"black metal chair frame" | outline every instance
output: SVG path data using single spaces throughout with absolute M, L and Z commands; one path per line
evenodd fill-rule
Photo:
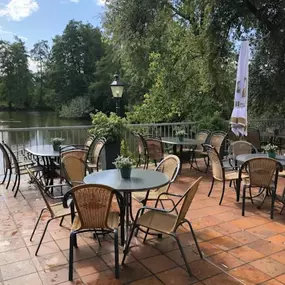
M 70 236 L 69 258 L 69 281 L 73 281 L 73 247 L 78 249 L 77 240 L 77 234 L 87 232 L 94 231 L 96 235 L 96 233 L 95 229 L 82 229 L 84 230 L 79 230 L 71 231 Z M 114 232 L 114 236 L 115 258 L 115 278 L 119 278 L 120 273 L 119 266 L 119 244 L 118 233 L 118 229 L 114 229 L 113 234 Z M 112 191 L 115 196 L 117 200 L 120 211 L 120 221 L 124 226 L 124 217 L 125 213 L 124 200 L 121 194 L 117 190 L 113 189 Z M 74 199 L 73 195 L 72 194 L 72 188 L 65 196 L 64 200 L 67 201 L 67 200 L 70 196 Z M 101 246 L 101 244 L 99 238 L 98 239 L 99 246 Z M 109 229 L 107 229 L 108 232 L 113 232 Z M 99 229 L 103 231 L 105 229 Z M 97 185 L 93 185 L 91 186 L 95 186 Z
M 246 185 L 246 183 L 243 187 L 242 206 L 242 216 L 246 215 L 245 214 L 245 209 L 246 191 L 247 187 L 249 190 L 250 197 L 252 204 L 254 204 L 253 199 L 254 198 L 259 196 L 263 193 L 265 192 L 264 198 L 263 199 L 261 203 L 257 208 L 260 209 L 263 204 L 264 204 L 266 197 L 270 196 L 270 193 L 272 198 L 271 202 L 270 217 L 272 220 L 274 217 L 274 205 L 276 198 L 276 193 L 279 174 L 279 172 L 283 171 L 283 167 L 281 163 L 273 159 L 269 158 L 262 158 L 265 159 L 274 160 L 276 163 L 276 170 L 274 175 L 273 186 L 273 187 L 266 188 L 261 185 Z M 252 158 L 242 164 L 239 170 L 239 181 L 241 181 L 241 176 L 243 171 L 247 171 L 247 173 L 249 168 L 248 166 L 250 161 L 258 159 L 259 158 Z M 259 188 L 259 192 L 256 196 L 252 196 L 251 189 L 253 187 L 257 187 Z M 238 183 L 237 189 L 238 197 L 240 197 L 240 189 L 241 183 Z
M 8 157 L 10 161 L 10 167 L 11 167 L 9 175 L 9 180 L 6 189 L 8 188 L 11 177 L 13 170 L 14 170 L 15 177 L 14 184 L 12 190 L 13 191 L 15 190 L 14 196 L 16 199 L 17 194 L 19 190 L 20 183 L 20 179 L 21 175 L 29 173 L 27 171 L 29 168 L 30 172 L 42 172 L 43 170 L 44 169 L 40 166 L 28 166 L 20 167 L 17 159 L 15 155 L 9 146 L 3 141 L 2 144 L 6 150 Z M 21 195 L 24 197 L 23 195 L 20 190 Z
M 197 146 L 196 146 L 189 150 L 190 154 L 190 169 L 193 168 L 196 170 L 201 172 L 201 171 L 198 165 L 197 160 L 196 154 L 195 149 L 196 151 Z M 211 132 L 207 130 L 200 130 L 199 132 L 198 130 L 196 137 L 199 133 L 203 133 L 207 134 L 207 136 L 204 142 L 201 143 L 202 147 L 203 145 L 203 144 L 207 142 L 208 139 L 211 134 Z M 206 157 L 207 156 L 203 155 L 204 161 L 206 165 Z M 195 163 L 195 167 L 194 165 Z
M 139 209 L 136 215 L 130 235 L 125 248 L 124 250 L 124 254 L 122 262 L 123 266 L 127 255 L 129 251 L 130 243 L 135 231 L 140 225 L 137 224 L 137 222 L 138 218 L 142 215 L 145 210 L 153 210 L 162 212 L 166 213 L 170 213 L 174 211 L 177 212 L 177 206 L 182 202 L 185 197 L 187 193 L 187 192 L 181 197 L 180 195 L 178 202 L 174 205 L 172 209 L 169 210 L 156 208 L 158 204 L 159 200 L 158 198 L 156 202 L 154 208 L 146 206 L 143 207 Z M 190 221 L 185 218 L 176 226 L 175 231 L 176 231 L 178 227 L 185 223 L 187 223 L 188 224 L 190 229 L 196 246 L 199 254 L 202 259 L 203 259 L 203 255 L 200 249 L 192 226 Z M 179 247 L 182 256 L 186 266 L 188 272 L 191 277 L 193 275 L 192 274 L 189 266 L 182 246 L 179 239 L 175 233 L 171 234 L 168 234 L 171 236 L 175 239 Z M 143 242 L 145 242 L 148 234 L 150 234 L 149 232 L 150 228 L 149 228 L 145 231 L 145 236 Z M 161 194 L 165 194 L 176 197 L 178 196 L 176 194 L 168 193 L 163 193 Z M 151 229 L 156 231 L 158 230 L 156 229 Z M 160 232 L 163 233 L 165 232 Z

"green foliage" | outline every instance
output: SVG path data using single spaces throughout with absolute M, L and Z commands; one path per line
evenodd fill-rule
M 62 105 L 61 111 L 59 113 L 60 117 L 65 118 L 80 118 L 88 116 L 89 114 L 93 109 L 91 105 L 90 99 L 87 97 L 77 97 L 73 99 L 68 104 Z
M 32 78 L 28 68 L 28 55 L 23 41 L 16 37 L 14 43 L 4 42 L 6 41 L 0 41 L 0 71 L 2 84 L 1 93 L 1 99 L 6 101 L 9 107 L 26 108 L 30 106 L 29 89 L 32 82 Z
M 106 140 L 110 141 L 115 141 L 120 140 L 126 129 L 126 120 L 121 118 L 114 113 L 110 113 L 110 117 L 101 112 L 97 112 L 99 113 L 93 114 L 91 115 L 93 128 L 90 131 L 90 133 L 95 135 L 96 137 L 108 139 Z
M 123 156 L 118 156 L 113 163 L 117 169 L 130 168 L 131 168 L 134 163 L 132 159 L 130 157 L 126 157 L 122 155 Z
M 212 115 L 206 115 L 201 119 L 203 120 L 199 121 L 198 129 L 204 129 L 212 131 L 225 131 L 227 132 L 229 128 L 229 126 L 228 122 L 223 119 L 222 118 L 220 113 L 218 112 L 216 112 Z

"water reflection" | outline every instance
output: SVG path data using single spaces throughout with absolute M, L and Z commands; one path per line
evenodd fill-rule
M 42 127 L 65 126 L 91 125 L 91 120 L 67 119 L 60 119 L 55 112 L 38 112 L 34 111 L 28 112 L 19 111 L 15 112 L 0 112 L 0 139 L 6 141 L 11 147 L 16 146 L 19 148 L 29 145 L 49 144 L 52 137 L 62 137 L 66 139 L 65 144 L 76 143 L 81 143 L 86 137 L 86 130 L 71 130 L 67 128 L 60 130 L 49 131 L 45 130 L 14 131 L 12 132 L 1 131 L 1 129 L 10 128 L 21 128 Z

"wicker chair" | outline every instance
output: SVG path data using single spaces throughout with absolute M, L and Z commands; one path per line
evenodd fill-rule
M 126 247 L 124 251 L 124 256 L 122 262 L 123 265 L 129 250 L 131 240 L 133 236 L 135 229 L 141 226 L 147 228 L 146 234 L 144 240 L 145 241 L 148 233 L 150 229 L 174 237 L 178 244 L 180 250 L 187 269 L 191 277 L 191 272 L 188 264 L 181 244 L 177 236 L 176 232 L 179 226 L 184 223 L 188 224 L 192 233 L 198 251 L 201 258 L 203 257 L 196 239 L 194 231 L 190 222 L 185 217 L 196 193 L 198 189 L 202 176 L 191 185 L 185 193 L 174 206 L 172 210 L 168 210 L 156 208 L 159 200 L 158 199 L 156 203 L 155 208 L 146 207 L 142 207 L 137 213 Z M 182 204 L 180 209 L 177 215 L 173 214 L 174 210 L 181 204 Z M 147 210 L 145 214 L 141 214 L 146 210 Z M 168 192 L 164 194 L 170 195 Z
M 211 132 L 207 130 L 201 130 L 197 132 L 195 139 L 199 141 L 200 143 L 194 148 L 190 149 L 190 168 L 193 168 L 199 171 L 200 171 L 200 169 L 197 163 L 197 155 L 199 155 L 205 158 L 205 151 L 202 145 L 206 143 L 209 136 Z M 195 167 L 194 165 L 195 163 Z M 206 164 L 206 161 L 205 162 Z
M 240 168 L 239 173 L 239 177 L 243 176 L 243 171 L 248 171 L 248 178 L 244 182 L 243 188 L 242 209 L 242 214 L 244 217 L 245 209 L 246 190 L 249 189 L 250 198 L 252 203 L 253 203 L 252 195 L 251 190 L 253 188 L 258 188 L 260 192 L 258 196 L 265 192 L 264 198 L 262 202 L 258 207 L 259 208 L 261 207 L 269 193 L 271 193 L 272 198 L 270 216 L 272 220 L 274 216 L 274 205 L 276 196 L 276 192 L 278 180 L 279 172 L 283 171 L 282 165 L 277 161 L 273 159 L 265 157 L 261 157 L 255 158 L 250 159 L 243 164 Z
M 164 157 L 164 151 L 163 144 L 161 140 L 161 138 L 156 138 L 146 137 L 145 140 L 147 148 L 147 157 L 146 168 L 148 168 L 149 161 L 152 160 L 154 161 L 155 165 L 156 167 L 158 162 L 159 163 Z
M 75 155 L 74 152 L 70 152 L 64 156 L 61 163 L 62 167 L 63 176 L 66 181 L 73 187 L 79 185 L 83 183 L 83 180 L 86 175 L 86 165 L 84 160 L 82 159 L 86 157 L 82 154 L 80 157 L 78 151 Z
M 14 171 L 15 178 L 13 188 L 12 186 L 12 191 L 14 191 L 15 189 L 14 197 L 16 197 L 19 190 L 20 183 L 20 179 L 22 175 L 26 175 L 30 173 L 39 173 L 44 171 L 43 167 L 39 165 L 20 165 L 15 155 L 9 146 L 3 142 L 1 147 L 2 151 L 6 151 L 5 157 L 5 161 L 7 169 L 7 172 L 9 169 L 9 174 L 8 183 L 6 187 L 6 189 L 8 189 L 13 171 Z M 23 195 L 21 191 L 19 192 Z M 27 171 L 30 170 L 29 172 Z
M 27 169 L 28 173 L 32 179 L 36 184 L 39 191 L 44 201 L 46 206 L 42 209 L 35 225 L 34 229 L 30 238 L 31 242 L 36 231 L 38 225 L 44 212 L 47 211 L 50 213 L 50 217 L 51 217 L 46 223 L 45 228 L 42 235 L 36 251 L 34 255 L 37 255 L 48 227 L 50 222 L 55 219 L 61 219 L 60 224 L 61 227 L 64 217 L 71 215 L 71 212 L 69 208 L 64 208 L 62 202 L 51 204 L 49 202 L 48 197 L 51 198 L 51 197 L 46 195 L 45 188 L 41 180 L 36 177 L 30 170 L 31 169 Z M 63 197 L 59 197 L 60 200 Z M 72 209 L 72 205 L 70 205 L 71 207 Z M 74 213 L 74 208 L 73 211 Z
M 248 134 L 246 138 L 246 140 L 250 143 L 255 146 L 256 149 L 260 152 L 264 151 L 262 150 L 262 146 L 263 142 L 261 142 L 260 131 L 256 129 L 250 129 L 249 131 L 248 129 Z
M 102 151 L 105 145 L 106 141 L 102 139 L 97 139 L 93 147 L 92 153 L 90 158 L 90 162 L 87 162 L 88 168 L 93 171 L 95 171 L 94 170 L 98 172 L 99 171 L 99 167 L 100 157 Z
M 237 168 L 237 163 L 236 158 L 238 155 L 247 154 L 257 153 L 258 152 L 254 145 L 246 141 L 236 141 L 230 144 L 228 151 L 230 165 L 235 169 Z
M 147 201 L 153 201 L 158 199 L 161 204 L 162 208 L 163 207 L 163 201 L 171 201 L 174 206 L 174 201 L 170 198 L 169 198 L 167 194 L 170 186 L 176 179 L 180 169 L 180 162 L 179 158 L 175 155 L 169 155 L 161 161 L 157 167 L 156 167 L 155 171 L 159 171 L 164 173 L 168 176 L 170 183 L 165 186 L 162 187 L 155 190 L 151 190 L 146 192 L 135 192 L 132 194 L 132 198 L 133 198 L 144 206 L 147 204 Z M 165 193 L 162 196 L 161 193 Z
M 208 194 L 209 198 L 211 194 L 214 186 L 215 181 L 223 182 L 222 183 L 222 192 L 219 204 L 220 206 L 221 204 L 224 196 L 225 188 L 226 181 L 235 181 L 236 183 L 237 201 L 239 200 L 238 186 L 241 179 L 248 177 L 246 175 L 242 173 L 242 177 L 239 177 L 239 172 L 237 171 L 225 171 L 222 160 L 221 159 L 217 151 L 213 146 L 209 145 L 204 145 L 205 149 L 207 150 L 208 156 L 212 166 L 212 182 L 210 190 Z
M 109 187 L 101 185 L 91 184 L 75 186 L 70 192 L 76 207 L 78 214 L 75 218 L 72 227 L 70 235 L 69 262 L 69 280 L 73 281 L 73 247 L 77 248 L 76 235 L 79 233 L 90 231 L 94 231 L 94 229 L 101 228 L 109 230 L 114 233 L 115 261 L 115 277 L 119 279 L 119 261 L 118 238 L 118 227 L 124 216 L 123 198 L 119 192 Z M 117 199 L 120 212 L 112 211 L 112 200 L 116 197 Z
M 141 134 L 136 132 L 132 132 L 132 133 L 134 136 L 135 140 L 137 144 L 137 150 L 138 156 L 137 167 L 140 166 L 141 162 L 141 159 L 143 159 L 144 169 L 145 169 L 148 167 L 147 162 L 148 164 L 148 159 L 147 144 L 144 138 Z

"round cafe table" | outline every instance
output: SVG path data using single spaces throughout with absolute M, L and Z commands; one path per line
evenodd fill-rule
M 29 146 L 25 148 L 25 151 L 31 155 L 36 159 L 38 165 L 43 166 L 44 170 L 45 169 L 44 173 L 46 186 L 53 185 L 54 171 L 54 167 L 52 161 L 52 159 L 58 159 L 60 155 L 60 151 L 54 151 L 53 147 L 50 143 L 50 145 L 41 145 Z
M 131 175 L 130 179 L 125 179 L 121 178 L 120 170 L 115 169 L 110 170 L 106 170 L 89 174 L 84 179 L 84 183 L 89 184 L 99 184 L 111 187 L 119 191 L 123 194 L 125 207 L 125 226 L 126 234 L 124 238 L 122 235 L 122 242 L 125 241 L 128 236 L 129 228 L 130 224 L 131 194 L 133 192 L 143 191 L 147 192 L 149 190 L 158 188 L 167 185 L 169 182 L 169 178 L 165 174 L 158 171 L 149 170 L 141 169 L 132 169 Z

